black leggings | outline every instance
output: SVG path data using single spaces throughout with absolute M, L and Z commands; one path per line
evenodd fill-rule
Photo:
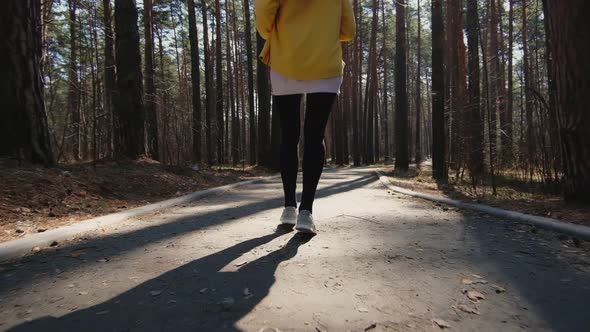
M 325 157 L 324 135 L 329 116 L 336 99 L 336 93 L 314 93 L 306 95 L 306 105 L 304 129 L 303 188 L 301 203 L 298 211 L 307 210 L 311 212 L 316 191 L 323 169 Z M 281 138 L 280 164 L 285 200 L 285 207 L 296 207 L 296 184 L 298 169 L 298 146 L 300 135 L 300 109 L 302 94 L 295 95 L 273 96 L 273 99 L 279 113 L 282 133 Z

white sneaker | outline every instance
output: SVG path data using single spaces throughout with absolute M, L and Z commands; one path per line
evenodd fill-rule
M 295 225 L 297 220 L 297 208 L 295 207 L 285 207 L 280 218 L 281 223 L 284 224 L 291 225 Z
M 297 217 L 297 221 L 295 229 L 300 233 L 315 234 L 317 233 L 317 231 L 313 221 L 313 217 L 310 211 L 306 210 L 301 210 L 303 211 L 300 211 Z

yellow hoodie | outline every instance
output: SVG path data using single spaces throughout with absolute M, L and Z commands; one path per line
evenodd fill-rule
M 342 59 L 341 41 L 349 41 L 354 38 L 356 31 L 356 25 L 351 0 L 255 0 L 256 25 L 260 34 L 266 41 L 264 48 L 260 55 L 262 62 L 268 65 L 276 72 L 288 78 L 300 80 L 312 80 L 336 77 L 342 75 L 344 66 Z

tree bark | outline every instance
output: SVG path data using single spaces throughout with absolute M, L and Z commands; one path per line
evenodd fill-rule
M 215 41 L 216 57 L 216 115 L 217 151 L 217 163 L 222 165 L 225 161 L 224 144 L 224 103 L 222 63 L 222 45 L 221 22 L 221 13 L 220 2 L 219 0 L 215 0 L 215 9 L 216 13 L 215 18 L 215 33 L 216 37 Z
M 556 0 L 544 0 L 545 11 L 548 15 L 548 29 L 555 82 L 557 114 L 564 166 L 564 196 L 566 200 L 590 203 L 590 130 L 590 113 L 587 108 L 590 103 L 590 63 L 586 59 L 590 49 L 590 2 L 582 0 L 578 0 L 567 2 Z
M 483 138 L 484 127 L 481 115 L 480 105 L 481 101 L 480 94 L 480 72 L 479 49 L 479 26 L 478 5 L 477 0 L 467 0 L 467 26 L 468 56 L 468 86 L 469 102 L 468 107 L 470 120 L 469 123 L 469 135 L 468 139 L 469 159 L 468 166 L 474 187 L 482 176 L 484 171 Z
M 208 25 L 208 15 L 207 4 L 205 0 L 201 0 L 201 4 L 203 27 L 204 62 L 205 72 L 205 122 L 206 136 L 207 158 L 207 164 L 212 165 L 214 161 L 214 154 L 212 134 L 212 107 L 211 99 L 213 91 L 212 90 L 210 57 Z
M 421 119 L 422 115 L 421 104 L 421 41 L 421 16 L 420 0 L 417 0 L 417 55 L 416 53 L 417 62 L 416 77 L 417 75 L 416 84 L 416 101 L 415 144 L 415 158 L 416 166 L 419 167 L 422 160 L 422 154 L 420 141 L 421 137 Z
M 152 0 L 143 0 L 144 10 L 144 36 L 145 42 L 144 53 L 145 65 L 144 69 L 145 75 L 145 102 L 146 124 L 147 146 L 147 154 L 153 159 L 160 160 L 158 138 L 158 132 L 156 92 L 154 80 L 154 37 L 153 33 L 152 4 Z
M 256 164 L 256 158 L 257 154 L 256 147 L 257 147 L 256 140 L 257 138 L 254 103 L 254 83 L 253 66 L 252 43 L 251 23 L 250 0 L 244 0 L 245 30 L 247 67 L 248 81 L 248 113 L 251 120 L 249 123 L 250 143 L 249 163 L 252 165 Z M 264 158 L 259 152 L 258 159 L 260 160 Z
M 375 161 L 375 152 L 378 146 L 376 146 L 374 137 L 376 128 L 374 119 L 377 107 L 377 83 L 378 79 L 377 74 L 377 48 L 378 8 L 378 0 L 372 0 L 372 7 L 371 34 L 369 49 L 369 58 L 367 84 L 367 92 L 365 96 L 366 100 L 367 128 L 365 140 L 365 151 L 366 153 L 365 162 L 372 165 Z
M 105 111 L 109 117 L 108 140 L 108 151 L 107 155 L 113 156 L 114 146 L 121 144 L 118 142 L 114 142 L 114 136 L 115 127 L 118 127 L 118 119 L 115 115 L 115 109 L 114 105 L 116 96 L 115 94 L 116 84 L 116 79 L 114 47 L 114 38 L 112 23 L 112 11 L 111 0 L 103 0 L 103 13 L 105 41 L 104 50 L 104 103 Z
M 506 140 L 502 146 L 503 150 L 504 162 L 506 164 L 513 160 L 514 156 L 513 141 L 513 123 L 514 105 L 514 92 L 513 94 L 514 86 L 513 69 L 514 27 L 514 0 L 509 0 L 509 14 L 508 19 L 509 25 L 508 40 L 509 38 L 508 45 L 508 89 L 506 99 L 507 99 L 506 120 L 504 131 L 505 131 Z
M 385 0 L 382 0 L 382 14 L 383 42 L 382 46 L 383 80 L 383 121 L 384 143 L 384 159 L 386 163 L 389 162 L 391 157 L 390 152 L 390 148 L 391 142 L 389 132 L 389 104 L 388 91 L 389 93 L 388 63 L 389 61 L 387 52 L 386 43 L 388 39 L 385 12 Z
M 0 113 L 0 156 L 8 156 L 26 160 L 30 162 L 44 164 L 49 167 L 55 163 L 52 153 L 44 101 L 44 88 L 41 75 L 42 40 L 40 2 L 33 0 L 9 0 L 3 3 L 3 9 L 0 13 L 0 64 L 0 99 L 3 103 Z
M 200 79 L 200 65 L 199 50 L 198 31 L 196 23 L 195 4 L 194 0 L 187 0 L 189 24 L 189 39 L 190 43 L 191 65 L 192 98 L 192 127 L 193 141 L 193 162 L 200 163 L 202 159 L 201 139 L 202 125 L 202 113 Z
M 117 71 L 117 98 L 116 107 L 119 118 L 119 134 L 121 145 L 118 157 L 124 157 L 135 159 L 145 154 L 145 113 L 143 95 L 143 81 L 142 77 L 138 25 L 138 14 L 135 0 L 115 0 L 116 59 Z
M 445 181 L 448 177 L 445 156 L 445 130 L 444 107 L 445 89 L 444 66 L 444 39 L 443 34 L 444 28 L 442 14 L 442 0 L 432 0 L 431 4 L 432 16 L 432 114 L 432 139 L 433 179 Z
M 396 137 L 395 144 L 395 169 L 401 171 L 407 171 L 409 167 L 408 138 L 408 118 L 407 81 L 407 57 L 406 49 L 407 45 L 406 35 L 405 12 L 406 0 L 398 0 L 396 3 L 396 36 L 395 77 L 395 133 Z
M 68 95 L 67 100 L 68 108 L 68 112 L 71 119 L 72 133 L 72 146 L 73 156 L 75 160 L 80 160 L 81 156 L 81 152 L 80 139 L 81 139 L 80 124 L 81 119 L 80 114 L 80 103 L 78 75 L 78 63 L 77 58 L 78 54 L 77 19 L 77 12 L 78 0 L 68 0 L 68 16 L 70 40 L 70 48 L 68 72 Z
M 526 145 L 527 166 L 529 181 L 532 182 L 534 169 L 534 164 L 537 159 L 535 155 L 535 143 L 533 133 L 533 102 L 531 92 L 531 79 L 529 59 L 528 41 L 527 7 L 526 9 L 527 2 L 526 0 L 522 0 L 522 29 L 523 51 L 523 60 L 524 82 L 525 103 L 526 125 L 527 123 L 526 134 Z

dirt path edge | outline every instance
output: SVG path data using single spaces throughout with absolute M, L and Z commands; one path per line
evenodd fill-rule
M 498 217 L 504 218 L 518 222 L 533 225 L 537 227 L 547 229 L 574 236 L 582 240 L 590 241 L 590 227 L 586 226 L 568 223 L 555 219 L 531 215 L 522 213 L 493 207 L 481 204 L 468 203 L 448 198 L 439 197 L 432 195 L 418 192 L 399 187 L 392 184 L 388 177 L 384 175 L 380 170 L 375 171 L 382 184 L 391 191 L 436 202 L 461 208 L 469 209 L 489 214 Z
M 265 181 L 279 177 L 281 175 L 274 175 L 256 179 L 248 180 L 208 189 L 194 192 L 189 194 L 139 207 L 82 221 L 75 224 L 61 227 L 41 233 L 31 235 L 21 238 L 5 242 L 0 244 L 0 262 L 4 262 L 13 259 L 32 253 L 33 248 L 37 247 L 41 248 L 51 246 L 53 243 L 61 241 L 86 232 L 98 229 L 102 227 L 118 223 L 133 217 L 136 217 L 190 202 L 203 197 L 221 193 L 233 188 Z

